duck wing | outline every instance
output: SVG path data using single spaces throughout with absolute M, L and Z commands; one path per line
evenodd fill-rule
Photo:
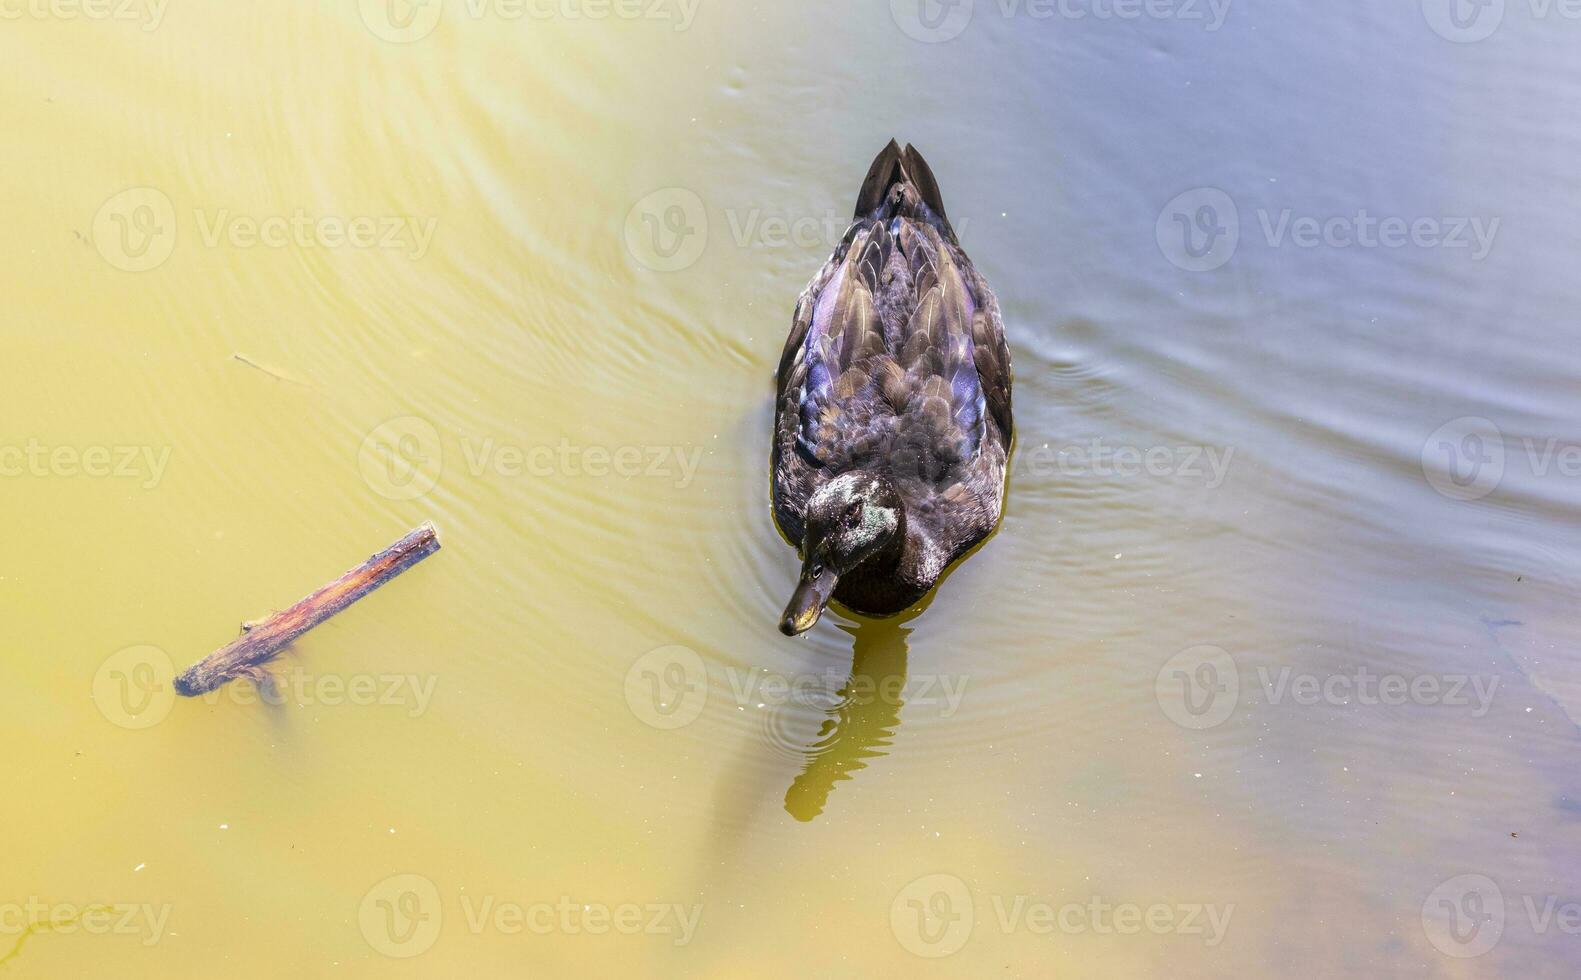
M 955 470 L 976 458 L 986 436 L 985 415 L 986 401 L 976 360 L 971 327 L 980 312 L 950 242 L 939 227 L 903 219 L 896 219 L 907 282 L 896 301 L 906 320 L 894 339 L 897 365 L 905 372 L 892 380 L 886 396 L 897 412 L 908 462 L 915 453 L 919 474 L 934 484 L 957 478 Z
M 974 292 L 985 301 L 974 314 L 972 328 L 973 357 L 989 414 L 998 429 L 999 435 L 1006 449 L 1013 438 L 1014 428 L 1012 405 L 1012 364 L 997 300 L 987 285 L 968 263 L 967 270 L 976 287 Z

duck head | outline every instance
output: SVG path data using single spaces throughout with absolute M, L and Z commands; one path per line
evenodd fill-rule
M 829 480 L 811 496 L 805 513 L 804 536 L 799 549 L 803 564 L 799 582 L 780 620 L 780 631 L 789 637 L 804 633 L 816 623 L 841 578 L 884 551 L 903 536 L 904 512 L 900 494 L 889 478 L 865 471 L 851 471 Z

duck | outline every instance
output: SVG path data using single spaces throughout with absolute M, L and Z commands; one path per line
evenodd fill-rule
M 1013 441 L 1012 364 L 998 301 L 957 240 L 932 169 L 914 147 L 891 140 L 872 163 L 859 191 L 853 219 L 830 257 L 799 297 L 776 375 L 775 427 L 771 453 L 772 513 L 779 530 L 801 559 L 799 579 L 779 621 L 780 632 L 792 637 L 810 631 L 831 601 L 858 615 L 884 618 L 904 612 L 929 594 L 947 569 L 997 528 L 1005 505 L 1007 464 Z

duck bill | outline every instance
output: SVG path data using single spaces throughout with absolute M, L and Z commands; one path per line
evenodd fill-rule
M 804 566 L 800 580 L 785 610 L 779 625 L 780 631 L 788 636 L 800 635 L 815 625 L 833 593 L 838 581 L 838 574 L 827 568 L 814 577 Z

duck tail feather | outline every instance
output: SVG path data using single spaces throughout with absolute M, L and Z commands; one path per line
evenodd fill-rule
M 903 151 L 896 140 L 892 139 L 874 160 L 862 185 L 855 208 L 854 217 L 860 219 L 872 213 L 883 203 L 889 188 L 898 179 L 904 179 L 902 164 Z
M 942 220 L 948 221 L 942 199 L 942 195 L 935 177 L 929 166 L 918 150 L 909 142 L 902 153 L 901 163 L 906 177 L 917 190 L 924 203 Z

